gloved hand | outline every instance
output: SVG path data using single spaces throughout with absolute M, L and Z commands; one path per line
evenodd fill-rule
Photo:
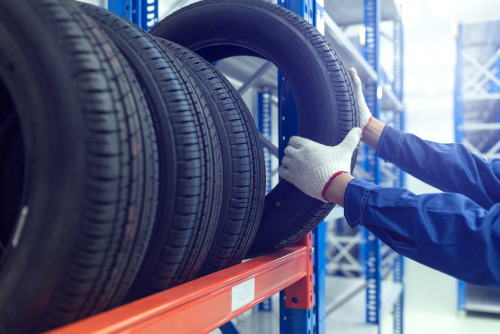
M 356 96 L 359 105 L 360 115 L 360 126 L 362 130 L 363 128 L 362 135 L 366 129 L 372 118 L 372 115 L 367 106 L 362 90 L 362 84 L 360 78 L 358 77 L 356 69 L 352 68 L 348 69 L 349 76 L 350 75 L 354 85 L 354 92 Z
M 352 158 L 354 151 L 358 145 L 362 132 L 360 128 L 353 128 L 348 134 L 344 140 L 339 145 L 332 147 L 326 146 L 304 138 L 297 136 L 291 138 L 285 151 L 285 156 L 279 169 L 280 176 L 293 184 L 308 195 L 323 201 L 328 202 L 325 196 L 326 190 L 334 178 L 343 173 L 349 174 Z

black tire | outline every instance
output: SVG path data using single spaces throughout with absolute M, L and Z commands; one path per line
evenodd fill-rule
M 183 62 L 195 80 L 210 108 L 217 130 L 221 144 L 224 167 L 223 189 L 221 213 L 214 238 L 198 277 L 203 276 L 239 263 L 243 260 L 255 237 L 261 217 L 265 198 L 265 164 L 256 126 L 246 105 L 236 90 L 218 70 L 197 54 L 175 43 L 157 37 L 157 40 L 170 50 L 179 60 Z
M 194 79 L 185 72 L 170 51 L 158 44 L 152 36 L 133 23 L 105 9 L 87 4 L 79 4 L 81 8 L 100 25 L 101 29 L 107 33 L 130 62 L 143 88 L 153 112 L 158 139 L 160 170 L 160 192 L 159 207 L 155 227 L 145 260 L 125 300 L 127 302 L 181 284 L 194 278 L 198 272 L 205 258 L 214 234 L 221 207 L 223 170 L 221 149 L 216 127 L 206 102 Z
M 142 91 L 125 60 L 94 22 L 69 1 L 59 0 L 0 1 L 0 101 L 0 122 L 6 124 L 6 114 L 15 115 L 18 126 L 13 122 L 7 127 L 18 134 L 10 137 L 5 147 L 22 147 L 23 159 L 11 156 L 24 176 L 10 179 L 18 184 L 1 184 L 1 198 L 10 197 L 9 188 L 22 188 L 22 194 L 12 201 L 16 210 L 14 223 L 11 213 L 0 217 L 0 228 L 10 233 L 9 244 L 0 261 L 0 333 L 33 333 L 53 328 L 86 317 L 117 305 L 130 286 L 145 253 L 154 222 L 158 185 L 158 166 L 154 128 Z M 3 166 L 9 163 L 9 155 L 1 158 Z
M 194 51 L 211 63 L 224 58 L 241 55 L 255 56 L 269 60 L 280 69 L 289 82 L 298 106 L 299 118 L 299 135 L 326 145 L 338 145 L 353 127 L 359 126 L 359 113 L 351 85 L 347 73 L 338 56 L 326 39 L 311 25 L 299 16 L 284 8 L 262 0 L 206 0 L 183 8 L 162 20 L 151 30 L 151 34 L 177 43 Z M 266 197 L 263 215 L 257 235 L 247 257 L 255 257 L 281 248 L 298 240 L 319 224 L 335 205 L 329 203 L 325 203 L 306 195 L 290 183 L 282 180 Z M 356 154 L 353 158 L 353 169 Z

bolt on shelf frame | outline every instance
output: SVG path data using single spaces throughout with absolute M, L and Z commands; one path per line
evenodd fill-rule
M 464 144 L 469 151 L 481 156 L 487 160 L 500 157 L 500 37 L 500 20 L 495 21 L 482 21 L 466 23 L 457 23 L 455 30 L 457 56 L 454 99 L 455 127 L 455 142 Z M 457 307 L 459 315 L 464 316 L 468 310 L 472 311 L 500 313 L 500 298 L 496 291 L 474 286 L 470 286 L 464 282 L 458 281 L 458 303 Z M 485 298 L 485 294 L 495 298 Z

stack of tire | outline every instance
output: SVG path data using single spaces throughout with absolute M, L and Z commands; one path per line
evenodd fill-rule
M 301 120 L 299 134 L 327 145 L 337 145 L 358 122 L 355 101 L 344 67 L 326 40 L 309 24 L 288 10 L 261 0 L 206 1 L 187 7 L 167 17 L 148 33 L 132 23 L 102 8 L 69 0 L 19 0 L 0 3 L 0 333 L 34 333 L 57 327 L 240 263 L 246 257 L 255 257 L 287 246 L 311 231 L 328 213 L 334 205 L 310 198 L 283 180 L 266 197 L 264 163 L 261 143 L 252 116 L 234 88 L 209 62 L 236 55 L 252 55 L 271 60 L 283 71 L 294 91 Z M 272 35 L 272 29 L 279 29 L 284 33 Z M 303 52 L 292 52 L 298 46 Z

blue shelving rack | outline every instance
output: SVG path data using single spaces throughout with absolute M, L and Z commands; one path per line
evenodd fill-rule
M 455 128 L 455 142 L 464 144 L 470 152 L 483 156 L 487 160 L 500 157 L 500 21 L 492 21 L 457 23 L 455 34 L 457 49 L 456 75 L 454 96 Z M 498 291 L 467 284 L 459 280 L 458 285 L 458 309 L 459 315 L 466 315 L 467 311 L 495 313 L 500 313 L 500 295 Z

